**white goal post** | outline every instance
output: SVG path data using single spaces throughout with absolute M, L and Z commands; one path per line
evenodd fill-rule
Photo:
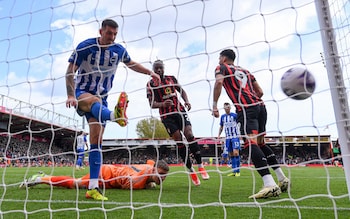
M 340 145 L 342 153 L 342 158 L 347 182 L 348 192 L 350 192 L 350 115 L 348 102 L 348 98 L 343 76 L 342 67 L 338 53 L 336 36 L 334 32 L 330 10 L 330 6 L 328 0 L 315 0 L 315 4 L 318 16 L 324 52 L 324 56 L 328 75 L 329 84 L 331 88 L 331 94 L 333 102 L 334 113 L 336 119 Z

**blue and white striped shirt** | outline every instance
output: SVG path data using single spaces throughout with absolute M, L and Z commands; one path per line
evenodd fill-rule
M 237 124 L 237 114 L 236 114 L 232 112 L 228 114 L 226 114 L 226 113 L 221 116 L 220 121 L 220 126 L 224 127 L 226 138 L 227 139 L 239 138 L 239 130 Z
M 85 135 L 81 135 L 77 136 L 77 150 L 78 152 L 85 151 L 85 148 L 87 140 Z
M 115 73 L 116 73 L 117 67 L 120 61 L 127 63 L 131 61 L 131 59 L 126 50 L 122 45 L 118 44 L 114 44 L 107 47 L 101 47 L 98 43 L 98 38 L 90 38 L 80 43 L 70 57 L 68 61 L 71 63 L 73 63 L 79 67 L 78 72 L 75 79 L 76 90 L 84 91 L 96 95 L 103 95 L 107 96 L 108 92 L 111 90 Z

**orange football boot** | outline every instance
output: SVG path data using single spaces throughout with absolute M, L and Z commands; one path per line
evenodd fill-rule
M 126 126 L 128 122 L 128 118 L 126 114 L 126 108 L 127 110 L 129 100 L 128 99 L 128 95 L 125 93 L 127 92 L 121 92 L 120 96 L 119 94 L 118 102 L 115 107 L 114 111 L 115 119 L 116 119 L 115 122 L 119 124 L 121 127 L 125 127 Z

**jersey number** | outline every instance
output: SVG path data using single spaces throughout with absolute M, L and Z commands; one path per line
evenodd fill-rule
M 234 75 L 236 79 L 237 80 L 241 82 L 241 86 L 242 88 L 246 87 L 247 81 L 247 76 L 244 72 L 237 70 L 236 70 L 234 74 Z

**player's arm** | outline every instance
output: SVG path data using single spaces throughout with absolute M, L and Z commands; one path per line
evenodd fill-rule
M 253 88 L 256 94 L 260 99 L 263 95 L 264 94 L 262 89 L 259 84 L 255 79 L 252 84 L 253 86 Z
M 221 134 L 223 130 L 223 126 L 220 126 L 219 129 L 218 135 L 218 139 L 220 139 Z
M 66 107 L 70 108 L 72 105 L 72 107 L 76 107 L 77 105 L 77 101 L 75 97 L 75 88 L 74 75 L 78 68 L 78 66 L 73 63 L 69 63 L 69 64 L 66 71 L 66 86 L 67 96 Z
M 155 101 L 154 88 L 153 90 L 150 84 L 152 82 L 148 82 L 147 85 L 147 98 L 149 102 L 149 104 L 152 109 L 161 108 L 164 106 L 163 102 L 159 102 Z
M 188 99 L 188 97 L 187 93 L 182 87 L 179 83 L 176 88 L 177 91 L 181 94 L 181 98 L 184 100 L 184 104 L 188 111 L 189 110 L 191 109 L 191 105 Z
M 136 62 L 132 60 L 130 60 L 127 64 L 126 62 L 126 66 L 134 71 L 148 75 L 149 75 L 154 79 L 152 80 L 159 81 L 160 81 L 160 79 L 159 75 L 150 70 L 146 68 L 142 65 L 141 64 Z
M 212 112 L 215 117 L 219 117 L 219 111 L 218 113 L 217 103 L 221 94 L 223 84 L 224 80 L 224 76 L 220 73 L 216 73 L 215 78 L 216 79 L 215 81 L 213 95 L 213 101 Z

